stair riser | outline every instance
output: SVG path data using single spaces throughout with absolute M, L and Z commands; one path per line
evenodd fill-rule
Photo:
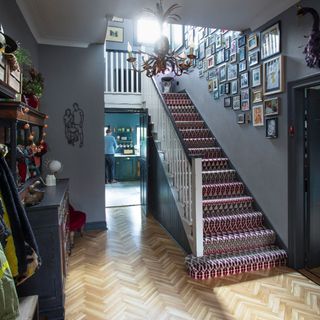
M 189 153 L 190 155 L 202 157 L 204 159 L 219 158 L 223 157 L 223 153 L 222 153 L 221 149 L 217 148 L 217 150 L 209 151 L 204 151 L 190 150 L 189 148 Z
M 203 204 L 203 216 L 205 217 L 214 216 L 229 215 L 233 214 L 249 212 L 253 210 L 253 201 L 242 201 L 244 202 L 213 204 Z
M 241 183 L 233 183 L 235 184 L 231 184 L 219 185 L 221 184 L 210 186 L 203 186 L 203 199 L 218 198 L 222 198 L 240 196 L 244 194 L 244 185 Z
M 182 129 L 205 129 L 206 127 L 204 122 L 199 122 L 201 121 L 195 122 L 196 121 L 193 121 L 189 122 L 175 122 L 177 127 L 177 128 Z
M 180 132 L 182 136 L 184 139 L 193 138 L 201 138 L 203 139 L 208 138 L 212 138 L 210 131 L 206 130 L 195 130 L 185 131 L 181 130 Z
M 193 114 L 197 113 L 197 111 L 194 106 L 188 105 L 184 106 L 169 106 L 169 109 L 171 113 L 193 113 Z
M 187 114 L 173 113 L 172 115 L 175 121 L 198 121 L 202 120 L 199 114 Z
M 234 172 L 220 172 L 218 173 L 203 173 L 202 178 L 203 185 L 204 184 L 208 184 L 225 183 L 231 183 L 236 181 L 236 173 Z
M 203 161 L 202 164 L 202 170 L 205 171 L 222 170 L 228 169 L 229 168 L 229 164 L 228 160 L 217 160 L 213 161 Z
M 200 140 L 202 141 L 194 140 L 184 140 L 187 147 L 188 148 L 205 147 L 214 147 L 215 145 L 215 140 L 213 139 L 208 139 L 204 140 Z

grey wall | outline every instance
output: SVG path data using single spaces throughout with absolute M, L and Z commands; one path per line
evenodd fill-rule
M 29 51 L 34 66 L 37 67 L 39 62 L 38 46 L 23 17 L 15 1 L 0 0 L 0 24 L 2 24 L 5 33 L 18 42 L 21 46 Z
M 179 83 L 178 90 L 187 89 L 209 126 L 261 207 L 284 243 L 288 246 L 288 192 L 287 159 L 287 110 L 291 107 L 287 105 L 287 92 L 281 95 L 281 109 L 279 117 L 279 139 L 270 140 L 265 138 L 265 127 L 239 126 L 236 122 L 236 113 L 229 108 L 225 109 L 223 105 L 223 98 L 217 101 L 213 100 L 213 96 L 208 93 L 206 78 L 198 78 L 198 68 L 195 71 L 178 79 Z M 296 6 L 288 10 L 265 25 L 261 27 L 261 30 L 281 19 L 282 45 L 282 52 L 286 57 L 286 80 L 291 81 L 299 79 L 315 73 L 319 73 L 319 69 L 311 69 L 306 66 L 302 52 L 306 42 L 305 35 L 309 35 L 312 25 L 311 16 L 296 17 Z M 311 6 L 320 12 L 320 2 L 316 0 L 302 1 L 302 6 Z
M 49 114 L 48 125 L 49 125 L 47 139 L 50 150 L 46 158 L 60 160 L 63 165 L 63 172 L 58 174 L 60 178 L 66 177 L 70 178 L 70 199 L 75 208 L 86 212 L 88 222 L 105 222 L 104 199 L 104 142 L 103 138 L 104 118 L 104 52 L 103 45 L 93 45 L 88 48 L 75 48 L 40 45 L 40 67 L 45 79 L 45 92 L 41 102 L 41 110 Z M 76 101 L 84 112 L 84 147 L 68 145 L 65 139 L 63 117 L 66 108 L 71 108 Z

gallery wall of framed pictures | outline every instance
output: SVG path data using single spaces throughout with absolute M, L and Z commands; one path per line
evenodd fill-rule
M 266 138 L 274 139 L 278 137 L 278 117 L 280 110 L 280 99 L 279 95 L 285 91 L 285 70 L 284 57 L 281 53 L 281 34 L 280 21 L 259 32 L 254 32 L 250 34 L 244 34 L 240 32 L 220 29 L 185 26 L 184 35 L 186 50 L 193 42 L 197 58 L 194 63 L 194 67 L 199 69 L 199 77 L 208 81 L 208 89 L 214 100 L 222 100 L 225 108 L 236 112 L 236 123 L 251 125 L 255 127 L 266 127 Z

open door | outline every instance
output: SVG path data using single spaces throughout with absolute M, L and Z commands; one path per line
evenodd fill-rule
M 148 137 L 148 123 L 149 125 L 148 111 L 146 110 L 140 114 L 140 183 L 141 205 L 142 209 L 144 212 L 146 216 L 148 212 L 148 142 L 149 144 Z

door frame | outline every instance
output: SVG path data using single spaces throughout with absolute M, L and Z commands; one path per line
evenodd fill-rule
M 305 232 L 304 185 L 304 115 L 305 93 L 305 89 L 316 85 L 320 85 L 320 73 L 295 81 L 288 83 L 288 121 L 287 125 L 288 131 L 288 243 L 288 251 L 289 265 L 297 269 L 305 268 L 306 235 Z

